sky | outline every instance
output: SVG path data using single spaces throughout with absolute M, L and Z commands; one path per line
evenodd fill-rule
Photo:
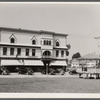
M 83 56 L 89 53 L 91 53 L 100 54 L 99 50 L 100 48 L 98 47 L 99 45 L 99 40 L 94 39 L 94 37 L 96 37 L 100 36 L 100 4 L 42 4 L 24 3 L 8 3 L 0 3 L 0 27 L 20 28 L 24 29 L 39 30 L 51 31 L 55 32 L 68 34 L 68 38 L 67 42 L 71 45 L 71 49 L 69 51 L 70 53 L 69 58 L 71 58 L 73 54 L 77 53 L 75 52 L 80 52 L 81 56 Z

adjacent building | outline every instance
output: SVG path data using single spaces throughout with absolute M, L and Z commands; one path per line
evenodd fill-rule
M 72 59 L 71 62 L 71 68 L 75 68 L 79 67 L 79 60 L 77 59 Z
M 5 66 L 11 68 L 11 69 L 16 67 L 17 66 L 30 66 L 35 68 L 35 70 L 41 70 L 40 66 L 41 67 L 46 66 L 53 66 L 51 67 L 57 66 L 58 68 L 58 66 L 62 67 L 67 66 L 66 60 L 68 55 L 67 38 L 68 34 L 56 33 L 55 32 L 43 31 L 42 30 L 40 31 L 28 30 L 19 28 L 19 29 L 14 28 L 10 28 L 0 27 L 0 66 Z
M 82 57 L 81 57 L 77 60 L 79 60 L 80 67 L 76 70 L 79 72 L 86 71 L 84 72 L 89 72 L 93 73 L 91 72 L 97 73 L 95 72 L 100 72 L 100 57 L 98 55 L 91 53 L 90 53 L 86 55 Z

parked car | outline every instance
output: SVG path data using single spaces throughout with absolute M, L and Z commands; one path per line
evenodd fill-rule
M 56 68 L 49 68 L 48 70 L 48 74 L 51 75 L 64 75 L 65 73 L 65 71 L 64 70 L 59 68 L 60 69 Z M 46 69 L 42 69 L 41 73 L 44 74 L 46 74 Z
M 0 66 L 0 74 L 3 75 L 9 75 L 10 73 L 8 69 L 6 67 L 2 66 L 1 68 Z
M 70 75 L 77 74 L 79 73 L 75 70 L 77 69 L 70 69 L 69 72 Z
M 16 69 L 18 72 L 18 74 L 24 74 L 29 75 L 33 75 L 34 72 L 31 68 L 27 67 L 17 67 Z

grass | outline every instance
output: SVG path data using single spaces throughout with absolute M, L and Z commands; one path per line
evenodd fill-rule
M 51 77 L 53 78 L 44 77 L 46 78 L 42 77 L 37 77 L 37 78 L 33 76 L 34 77 L 28 78 L 0 78 L 0 90 L 1 94 L 2 92 L 6 93 L 4 92 L 10 93 L 8 92 L 13 93 L 17 93 L 15 92 L 22 93 L 28 92 L 33 93 L 100 93 L 100 87 L 99 89 L 100 83 L 100 78 L 99 80 L 91 79 L 83 79 L 71 77 L 70 78 L 66 77 Z

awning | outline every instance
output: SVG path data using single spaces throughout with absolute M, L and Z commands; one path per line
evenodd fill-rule
M 52 61 L 50 65 L 53 66 L 67 66 L 67 65 L 66 61 L 54 61 L 53 63 Z
M 23 61 L 21 60 L 1 60 L 1 65 L 23 65 Z
M 29 65 L 38 66 L 44 66 L 42 61 L 40 60 L 25 60 L 24 63 L 25 65 Z
M 1 60 L 1 65 L 12 65 L 10 66 L 15 65 L 26 65 L 39 66 L 44 66 L 42 61 L 40 60 L 23 60 L 25 61 L 19 60 Z

